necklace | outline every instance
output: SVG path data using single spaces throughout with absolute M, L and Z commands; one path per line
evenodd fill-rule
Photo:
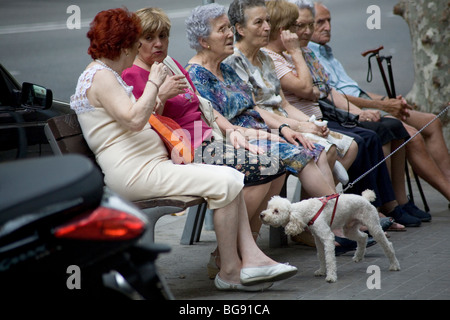
M 98 59 L 93 60 L 112 72 L 116 77 L 121 84 L 125 87 L 129 87 L 128 86 L 117 72 L 110 67 L 105 63 L 102 61 Z

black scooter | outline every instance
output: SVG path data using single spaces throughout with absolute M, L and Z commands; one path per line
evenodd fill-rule
M 35 299 L 76 297 L 85 298 L 95 298 L 170 299 L 174 299 L 163 279 L 159 277 L 155 264 L 158 254 L 170 251 L 169 247 L 162 245 L 137 243 L 146 230 L 147 222 L 146 217 L 135 207 L 104 187 L 102 175 L 89 159 L 75 154 L 61 157 L 44 157 L 4 163 L 0 164 L 0 296 L 11 298 L 22 298 L 27 297 Z

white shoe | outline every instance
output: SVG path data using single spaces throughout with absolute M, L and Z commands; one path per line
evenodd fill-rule
M 262 291 L 269 288 L 274 284 L 270 282 L 269 282 L 252 285 L 247 285 L 231 283 L 225 281 L 220 278 L 218 274 L 217 274 L 214 281 L 215 285 L 218 290 L 225 291 L 244 291 L 251 292 Z
M 241 269 L 240 277 L 242 285 L 251 285 L 263 282 L 277 281 L 289 278 L 297 273 L 297 268 L 293 266 L 286 264 L 282 264 L 281 263 L 274 265 L 270 266 L 254 267 L 250 267 Z
M 338 161 L 336 161 L 333 169 L 333 173 L 338 181 L 342 183 L 343 187 L 344 186 L 349 182 L 349 177 L 347 172 L 343 165 Z

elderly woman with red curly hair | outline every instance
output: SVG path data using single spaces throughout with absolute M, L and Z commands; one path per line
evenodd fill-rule
M 99 13 L 94 19 L 87 35 L 90 40 L 89 54 L 94 59 L 80 76 L 75 93 L 71 98 L 71 107 L 75 110 L 85 138 L 104 174 L 106 185 L 129 200 L 137 200 L 161 196 L 184 195 L 192 195 L 204 197 L 210 209 L 214 209 L 214 223 L 218 246 L 221 253 L 221 268 L 215 282 L 216 287 L 221 290 L 258 291 L 270 287 L 273 281 L 292 276 L 298 270 L 294 267 L 278 263 L 266 256 L 257 246 L 251 233 L 242 191 L 244 175 L 231 167 L 199 164 L 176 165 L 168 157 L 168 153 L 162 141 L 149 124 L 148 120 L 155 107 L 159 88 L 167 76 L 167 70 L 165 66 L 156 62 L 152 66 L 142 95 L 137 101 L 133 95 L 132 88 L 125 83 L 120 76 L 125 68 L 131 67 L 140 46 L 139 40 L 141 31 L 140 22 L 136 15 L 124 9 L 111 9 Z

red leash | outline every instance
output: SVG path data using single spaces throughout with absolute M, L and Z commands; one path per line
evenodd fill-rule
M 323 204 L 322 206 L 316 214 L 311 220 L 308 224 L 308 226 L 309 226 L 313 225 L 315 221 L 319 216 L 323 210 L 325 206 L 328 202 L 330 200 L 336 198 L 336 200 L 333 211 L 331 219 L 330 226 L 332 225 L 334 218 L 338 201 L 340 194 L 336 194 L 338 193 L 334 194 L 317 199 L 320 200 Z

